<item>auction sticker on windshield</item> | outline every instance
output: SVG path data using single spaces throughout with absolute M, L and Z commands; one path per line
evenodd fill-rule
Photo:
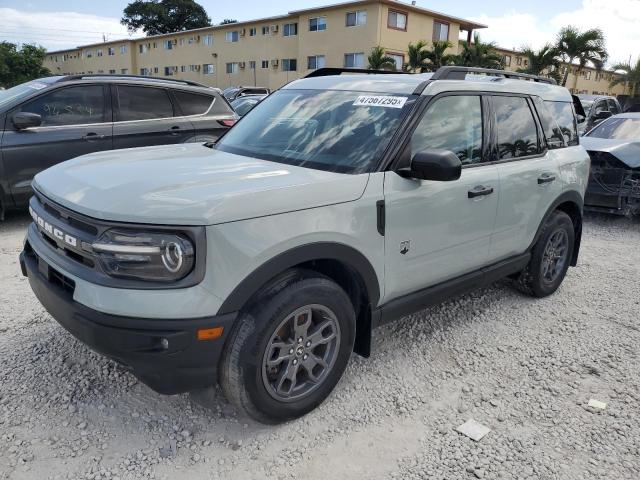
M 353 105 L 358 106 L 376 106 L 390 108 L 402 108 L 406 102 L 407 98 L 406 97 L 394 96 L 365 95 L 360 95 L 354 102 Z

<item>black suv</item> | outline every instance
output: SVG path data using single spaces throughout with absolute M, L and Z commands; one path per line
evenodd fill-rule
M 237 116 L 224 97 L 211 88 L 192 82 L 131 76 L 73 75 L 48 77 L 28 82 L 0 92 L 0 216 L 6 209 L 25 206 L 32 193 L 30 185 L 35 174 L 59 162 L 95 151 L 188 142 L 213 142 L 236 121 Z

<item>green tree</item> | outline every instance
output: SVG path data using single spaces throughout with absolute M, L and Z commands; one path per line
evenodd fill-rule
M 456 59 L 456 55 L 447 54 L 446 50 L 452 47 L 452 43 L 448 41 L 434 41 L 432 44 L 431 49 L 425 52 L 425 59 L 427 62 L 426 69 L 429 71 L 435 71 L 443 66 L 450 65 L 454 63 Z
M 481 41 L 479 34 L 475 32 L 473 42 L 470 44 L 465 41 L 461 42 L 462 46 L 462 52 L 454 58 L 456 64 L 464 66 L 497 69 L 503 69 L 503 59 L 496 49 L 496 44 L 493 42 L 486 43 Z
M 218 24 L 221 25 L 225 25 L 229 24 L 238 23 L 238 20 L 234 19 L 224 19 Z
M 133 32 L 141 29 L 148 35 L 155 35 L 175 32 L 209 26 L 211 21 L 203 7 L 193 0 L 135 0 L 127 5 L 120 22 Z
M 407 63 L 402 67 L 407 71 L 413 72 L 413 73 L 425 71 L 427 67 L 426 62 L 426 53 L 425 48 L 428 44 L 424 41 L 420 40 L 415 43 L 416 44 L 409 43 L 408 48 Z
M 384 48 L 380 46 L 377 46 L 372 48 L 371 52 L 368 57 L 368 69 L 377 70 L 396 70 L 396 65 L 395 60 L 391 57 L 387 55 Z
M 555 79 L 558 83 L 560 80 L 560 76 L 559 72 L 560 68 L 559 54 L 557 49 L 552 44 L 546 44 L 538 50 L 534 50 L 527 46 L 522 48 L 521 53 L 527 58 L 527 67 L 517 69 L 518 72 L 534 75 L 543 75 Z
M 561 59 L 571 66 L 577 63 L 577 71 L 574 80 L 573 88 L 576 88 L 578 77 L 588 63 L 593 64 L 597 70 L 601 69 L 608 56 L 605 44 L 605 39 L 603 33 L 600 29 L 590 29 L 583 32 L 572 26 L 567 26 L 560 30 L 557 37 L 556 44 L 556 48 Z M 566 86 L 569 70 L 567 67 L 561 85 Z
M 8 88 L 33 79 L 51 75 L 50 71 L 42 66 L 46 53 L 44 48 L 33 45 L 24 45 L 19 49 L 15 44 L 4 41 L 0 43 L 0 85 L 6 88 Z
M 640 95 L 640 56 L 634 66 L 630 62 L 617 64 L 612 67 L 614 71 L 622 71 L 625 73 L 614 75 L 610 83 L 611 87 L 621 84 L 625 84 L 625 90 L 628 95 L 632 97 L 636 95 Z

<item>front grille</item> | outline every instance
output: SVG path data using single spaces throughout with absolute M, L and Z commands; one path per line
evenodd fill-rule
M 34 259 L 41 274 L 45 275 L 46 280 L 51 283 L 58 286 L 71 295 L 73 295 L 75 288 L 75 282 L 70 278 L 60 272 L 48 264 L 36 253 L 28 242 L 26 242 L 24 250 L 26 254 Z M 47 268 L 41 268 L 41 263 L 43 263 Z

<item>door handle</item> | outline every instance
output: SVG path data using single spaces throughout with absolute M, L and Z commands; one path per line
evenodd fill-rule
M 549 173 L 545 173 L 538 177 L 537 182 L 540 185 L 546 184 L 555 181 L 556 177 L 555 175 Z
M 492 194 L 494 191 L 493 187 L 489 187 L 481 185 L 479 185 L 468 191 L 468 198 L 475 198 L 481 196 L 486 196 Z
M 171 135 L 175 136 L 179 134 L 179 131 L 181 127 L 176 125 L 169 128 Z
M 86 141 L 100 140 L 105 138 L 105 134 L 98 134 L 94 132 L 90 132 L 83 136 L 82 139 Z

